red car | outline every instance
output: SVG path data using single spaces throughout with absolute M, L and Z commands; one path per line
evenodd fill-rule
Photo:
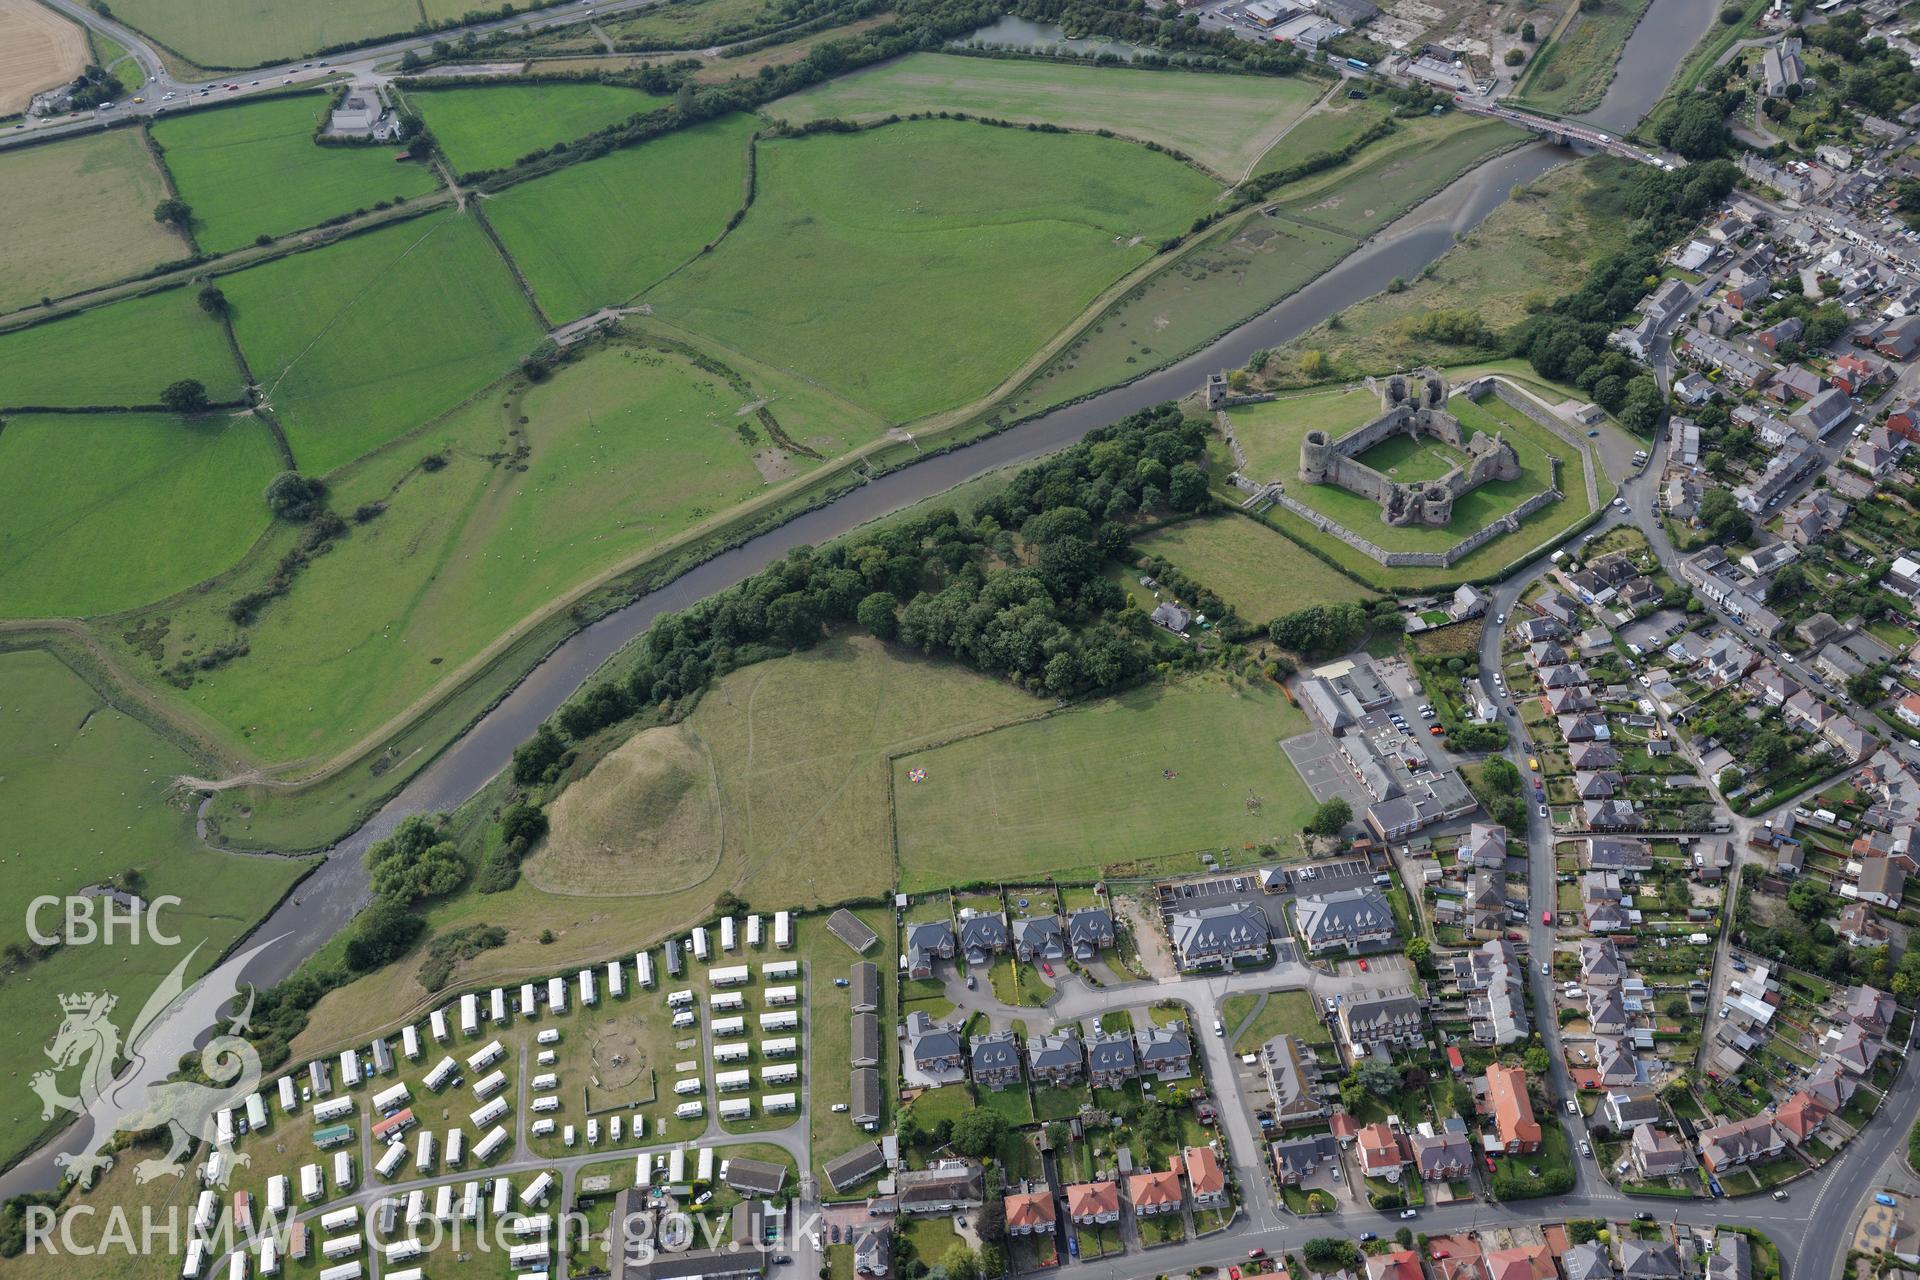
M 1363 972 L 1367 972 L 1369 967 L 1367 959 L 1362 959 L 1358 961 L 1359 970 Z
M 1045 976 L 1051 978 L 1055 976 L 1050 963 L 1044 961 L 1040 963 L 1040 967 Z
M 1229 1276 L 1230 1280 L 1241 1280 L 1241 1275 L 1240 1268 L 1236 1265 L 1230 1265 L 1229 1270 Z
M 1542 921 L 1543 925 L 1551 926 L 1553 922 L 1552 912 L 1550 910 L 1542 912 Z

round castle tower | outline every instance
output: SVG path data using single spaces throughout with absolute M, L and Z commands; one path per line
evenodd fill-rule
M 1300 479 L 1308 483 L 1324 483 L 1328 481 L 1333 454 L 1332 443 L 1328 433 L 1322 430 L 1311 430 L 1305 436 L 1301 445 Z

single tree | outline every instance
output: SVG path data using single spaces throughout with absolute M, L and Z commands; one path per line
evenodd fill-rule
M 207 284 L 200 289 L 196 296 L 199 305 L 204 312 L 217 318 L 226 316 L 230 310 L 230 303 L 223 291 L 217 285 Z
M 1343 797 L 1335 796 L 1324 802 L 1316 808 L 1310 823 L 1310 829 L 1316 834 L 1324 836 L 1338 836 L 1352 820 L 1352 807 Z
M 192 222 L 192 211 L 189 205 L 177 198 L 168 198 L 159 202 L 155 207 L 153 213 L 154 219 L 158 222 L 186 229 Z
M 210 404 L 203 382 L 189 378 L 176 381 L 164 389 L 160 397 L 160 403 L 171 412 L 181 415 L 193 415 L 205 412 Z

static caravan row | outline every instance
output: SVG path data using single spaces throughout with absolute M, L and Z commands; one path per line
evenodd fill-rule
M 763 942 L 762 917 L 757 914 L 747 916 L 746 939 L 749 947 L 760 947 Z
M 780 1113 L 791 1112 L 797 1109 L 797 1094 L 792 1092 L 782 1092 L 784 1093 L 764 1095 L 761 1099 L 763 1110 L 768 1113 Z
M 475 1129 L 484 1129 L 502 1119 L 509 1111 L 509 1101 L 503 1097 L 497 1097 L 470 1112 L 470 1122 Z
M 313 1123 L 322 1125 L 341 1120 L 354 1114 L 356 1109 L 354 1100 L 343 1097 L 324 1101 L 315 1105 L 312 1110 Z
M 636 954 L 636 971 L 639 984 L 644 988 L 651 989 L 655 984 L 655 975 L 652 958 L 650 952 L 642 951 Z
M 468 1057 L 467 1062 L 468 1070 L 479 1071 L 491 1065 L 505 1055 L 502 1042 L 495 1039 Z
M 393 1142 L 376 1164 L 376 1172 L 381 1178 L 391 1179 L 405 1161 L 407 1154 L 407 1148 L 404 1142 Z
M 709 981 L 712 986 L 718 987 L 741 986 L 749 982 L 751 977 L 751 966 L 743 965 L 718 967 L 709 970 Z
M 484 1100 L 499 1092 L 507 1085 L 507 1078 L 503 1070 L 495 1070 L 475 1082 L 472 1091 L 476 1099 Z
M 782 981 L 799 977 L 800 967 L 798 961 L 777 961 L 766 963 L 761 966 L 761 972 L 763 979 L 771 981 Z
M 426 1087 L 438 1093 L 454 1077 L 458 1069 L 455 1059 L 447 1055 L 428 1072 L 423 1081 Z
M 415 1114 L 411 1108 L 405 1108 L 377 1122 L 372 1129 L 372 1137 L 377 1142 L 390 1140 L 397 1137 L 413 1125 L 416 1120 Z
M 735 922 L 731 916 L 721 918 L 719 929 L 721 945 L 724 951 L 731 952 L 737 949 L 738 942 Z
M 721 1099 L 717 1107 L 720 1118 L 724 1120 L 737 1120 L 751 1118 L 753 1110 L 752 1100 L 744 1098 Z
M 625 994 L 625 987 L 624 966 L 620 961 L 614 960 L 607 963 L 606 969 L 609 993 L 612 998 L 622 998 Z
M 783 910 L 775 913 L 774 924 L 774 934 L 775 946 L 780 949 L 790 949 L 793 944 L 791 913 Z
M 411 1099 L 410 1089 L 401 1081 L 373 1096 L 372 1103 L 374 1109 L 384 1114 L 390 1114 L 406 1105 Z

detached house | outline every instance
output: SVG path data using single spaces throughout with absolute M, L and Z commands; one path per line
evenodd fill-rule
M 1702 1130 L 1699 1135 L 1699 1147 L 1703 1164 L 1714 1174 L 1740 1165 L 1771 1160 L 1783 1154 L 1784 1144 L 1770 1117 L 1764 1114 Z
M 1052 1235 L 1055 1229 L 1056 1209 L 1052 1192 L 1044 1190 L 1004 1195 L 1003 1202 L 1008 1233 L 1017 1236 L 1039 1234 Z
M 1090 907 L 1073 911 L 1068 916 L 1067 933 L 1075 958 L 1084 962 L 1094 959 L 1103 951 L 1115 946 L 1115 925 L 1111 914 L 1107 909 Z
M 1152 1216 L 1167 1213 L 1178 1213 L 1183 1209 L 1184 1196 L 1179 1175 L 1171 1171 L 1150 1171 L 1131 1175 L 1128 1180 L 1128 1198 L 1132 1204 L 1136 1216 Z
M 1226 1175 L 1212 1146 L 1190 1146 L 1185 1149 L 1183 1159 L 1189 1187 L 1196 1208 L 1224 1208 L 1229 1202 Z
M 972 1075 L 976 1085 L 997 1090 L 1022 1083 L 1020 1045 L 1014 1033 L 1009 1030 L 973 1037 L 971 1041 Z
M 1069 1218 L 1078 1226 L 1108 1225 L 1117 1222 L 1120 1216 L 1120 1195 L 1118 1183 L 1111 1181 L 1070 1184 L 1066 1189 Z
M 1025 962 L 1064 960 L 1067 954 L 1065 934 L 1056 916 L 1049 915 L 1038 917 L 1016 919 L 1013 925 L 1013 943 L 1016 956 Z
M 1043 1034 L 1032 1036 L 1027 1043 L 1029 1069 L 1036 1082 L 1059 1085 L 1076 1082 L 1082 1078 L 1084 1067 L 1083 1047 L 1078 1035 L 1070 1031 L 1056 1035 Z
M 1493 1112 L 1499 1144 L 1510 1154 L 1524 1154 L 1538 1151 L 1541 1140 L 1541 1128 L 1533 1113 L 1524 1069 L 1496 1063 L 1488 1067 L 1485 1078 L 1487 1098 Z
M 1468 1178 L 1473 1165 L 1473 1154 L 1470 1142 L 1464 1133 L 1443 1133 L 1432 1136 L 1415 1135 L 1410 1139 L 1416 1168 L 1421 1178 L 1428 1181 L 1453 1181 Z
M 1118 1089 L 1138 1074 L 1138 1057 L 1131 1033 L 1096 1030 L 1088 1042 L 1089 1079 L 1094 1088 Z
M 959 928 L 959 946 L 969 965 L 980 966 L 988 964 L 994 956 L 1006 952 L 1011 944 L 1006 918 L 1003 913 L 982 913 L 962 912 Z
M 905 942 L 908 973 L 911 978 L 924 979 L 933 976 L 935 964 L 939 961 L 952 959 L 956 953 L 956 942 L 952 924 L 946 920 L 908 924 Z

